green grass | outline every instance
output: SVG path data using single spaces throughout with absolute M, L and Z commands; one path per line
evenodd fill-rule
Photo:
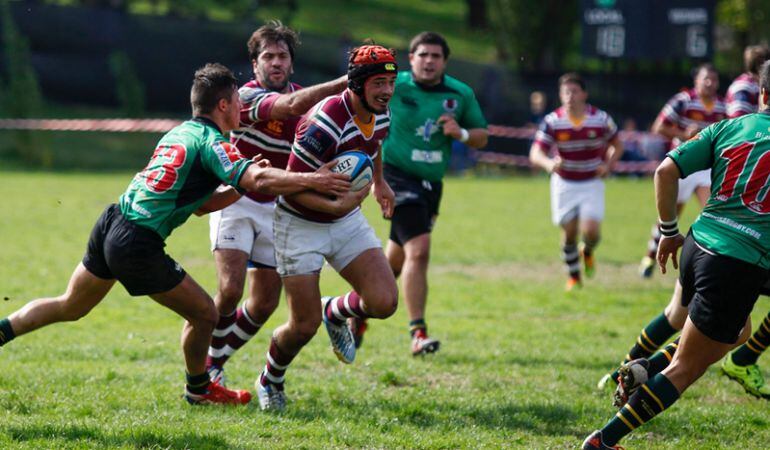
M 183 365 L 179 342 L 182 320 L 146 298 L 130 298 L 120 285 L 87 317 L 76 323 L 55 325 L 23 337 L 0 349 L 0 448 L 212 448 L 575 448 L 582 438 L 614 414 L 608 395 L 594 392 L 595 382 L 625 353 L 642 326 L 668 303 L 674 275 L 643 281 L 636 276 L 636 264 L 643 251 L 653 213 L 650 180 L 610 180 L 607 189 L 607 214 L 597 276 L 574 296 L 562 293 L 564 275 L 559 261 L 558 230 L 549 224 L 547 180 L 521 177 L 492 179 L 454 178 L 447 182 L 441 215 L 434 234 L 428 319 L 433 334 L 444 342 L 440 354 L 424 359 L 409 356 L 405 308 L 386 321 L 374 321 L 354 366 L 344 366 L 332 355 L 323 329 L 295 361 L 287 375 L 288 410 L 282 415 L 265 414 L 254 408 L 190 407 L 182 401 Z M 116 200 L 127 184 L 132 173 L 104 175 L 2 172 L 0 238 L 0 316 L 5 316 L 35 297 L 60 293 L 83 252 L 90 227 L 107 202 Z M 672 409 L 624 441 L 627 448 L 759 448 L 770 439 L 770 420 L 766 402 L 751 398 L 712 369 Z M 193 218 L 170 237 L 168 251 L 211 293 L 215 288 L 214 267 L 208 248 L 207 220 Z M 287 318 L 283 303 L 263 330 L 227 364 L 231 385 L 249 388 L 262 365 L 270 331 Z M 322 278 L 322 292 L 338 294 L 348 289 L 342 280 L 327 267 Z M 387 224 L 378 217 L 370 199 L 365 210 L 380 236 L 385 237 Z M 767 310 L 767 301 L 761 300 L 753 318 L 758 321 Z M 689 206 L 687 220 L 691 220 L 696 208 Z

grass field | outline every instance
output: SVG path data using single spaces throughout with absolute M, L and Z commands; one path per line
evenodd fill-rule
M 643 281 L 636 276 L 636 264 L 644 248 L 653 212 L 650 180 L 610 180 L 607 189 L 607 214 L 597 276 L 575 295 L 563 294 L 557 230 L 550 225 L 546 178 L 454 178 L 447 181 L 442 213 L 434 235 L 428 321 L 433 335 L 444 342 L 440 354 L 419 360 L 409 356 L 406 312 L 402 308 L 390 320 L 374 322 L 354 366 L 344 366 L 334 358 L 322 329 L 287 372 L 288 411 L 280 415 L 264 414 L 256 408 L 191 407 L 182 401 L 183 365 L 179 342 L 181 319 L 146 298 L 130 298 L 119 285 L 89 316 L 76 323 L 55 325 L 21 338 L 0 349 L 0 449 L 173 448 L 576 448 L 586 434 L 602 425 L 614 412 L 607 393 L 595 393 L 594 384 L 625 352 L 643 325 L 667 304 L 675 275 Z M 103 175 L 2 172 L 0 186 L 0 300 L 0 316 L 5 316 L 34 297 L 59 294 L 83 252 L 91 225 L 106 204 L 116 199 L 128 183 L 131 173 Z M 768 403 L 751 398 L 713 369 L 668 412 L 624 441 L 628 449 L 762 448 L 770 439 Z M 215 287 L 214 268 L 208 248 L 207 220 L 193 218 L 169 239 L 168 251 L 212 293 Z M 261 332 L 227 364 L 230 385 L 250 388 L 263 363 L 270 331 L 287 317 L 283 304 Z M 323 293 L 342 293 L 347 287 L 328 267 L 322 279 Z M 386 237 L 386 223 L 378 218 L 370 198 L 366 210 L 380 237 Z M 767 311 L 767 300 L 759 300 L 754 323 Z M 695 207 L 689 206 L 687 221 L 692 220 Z

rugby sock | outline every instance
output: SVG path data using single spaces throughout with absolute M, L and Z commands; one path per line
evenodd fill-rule
M 658 374 L 643 385 L 631 396 L 628 402 L 601 430 L 603 443 L 608 446 L 613 446 L 623 437 L 636 428 L 644 424 L 669 407 L 679 398 L 680 394 L 674 385 L 663 374 Z
M 411 337 L 414 337 L 416 333 L 420 332 L 427 337 L 427 326 L 423 318 L 411 320 L 409 324 L 410 328 L 410 333 Z
M 651 231 L 651 236 L 648 242 L 648 251 L 647 256 L 655 260 L 659 243 L 661 237 L 659 229 L 657 223 L 653 227 Z
M 10 322 L 8 318 L 3 318 L 5 319 L 0 320 L 0 346 L 2 346 L 15 338 L 15 334 L 11 326 Z
M 671 362 L 675 353 L 678 348 L 679 340 L 680 338 L 677 339 L 671 342 L 658 352 L 648 358 L 649 365 L 647 370 L 649 378 L 663 371 Z
M 336 297 L 327 303 L 325 314 L 328 322 L 338 325 L 344 323 L 350 317 L 365 318 L 369 317 L 363 309 L 363 303 L 361 298 L 354 290 L 343 296 Z
M 587 239 L 584 238 L 583 242 L 582 253 L 585 257 L 589 257 L 592 256 L 593 252 L 598 245 L 600 240 L 600 239 L 593 240 Z
M 566 265 L 570 277 L 577 279 L 580 279 L 580 269 L 579 256 L 578 249 L 576 244 L 564 244 L 562 248 L 562 258 Z
M 193 394 L 197 394 L 201 395 L 207 393 L 207 389 L 210 383 L 209 374 L 205 372 L 197 375 L 191 375 L 188 373 L 186 373 L 186 386 L 188 391 Z
M 648 376 L 654 375 L 660 372 L 668 366 L 671 361 L 676 350 L 678 348 L 679 338 L 667 345 L 660 351 L 652 355 L 639 352 L 638 356 L 634 356 L 634 349 L 638 347 L 638 344 L 634 346 L 627 356 L 623 363 L 624 364 L 632 360 L 642 358 L 648 358 L 650 365 L 648 368 Z M 665 321 L 666 326 L 670 326 L 663 313 L 658 318 L 654 319 L 648 327 L 644 329 L 638 339 L 645 341 L 645 331 L 657 321 Z M 617 382 L 618 372 L 617 368 L 611 375 L 613 380 Z M 672 328 L 671 336 L 677 331 Z M 661 341 L 665 342 L 670 336 L 670 335 Z
M 628 361 L 640 358 L 646 358 L 651 355 L 672 336 L 678 331 L 669 323 L 664 313 L 662 313 L 652 320 L 640 333 L 635 344 L 630 350 L 625 359 Z
M 741 346 L 730 355 L 733 363 L 739 366 L 747 366 L 756 364 L 758 359 L 770 344 L 770 314 L 769 312 L 760 325 L 748 341 Z
M 239 349 L 257 333 L 263 324 L 257 322 L 249 315 L 245 303 L 237 312 L 235 322 L 227 338 L 226 355 L 225 353 L 223 364 L 235 351 Z
M 260 385 L 265 386 L 271 384 L 275 385 L 279 390 L 283 389 L 284 378 L 286 370 L 296 355 L 289 354 L 281 350 L 278 346 L 274 338 L 272 338 L 266 357 L 267 361 L 260 378 Z
M 225 346 L 226 346 L 231 328 L 236 321 L 237 315 L 235 311 L 227 315 L 220 315 L 219 320 L 212 334 L 212 338 L 207 357 L 206 364 L 207 367 L 216 365 L 221 367 L 228 357 L 223 358 Z

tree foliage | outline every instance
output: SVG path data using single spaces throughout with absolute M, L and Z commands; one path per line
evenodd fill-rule
M 496 37 L 496 42 L 501 59 L 513 62 L 520 67 L 527 70 L 558 70 L 561 66 L 563 57 L 568 51 L 574 39 L 576 29 L 579 25 L 577 0 L 490 0 L 489 8 L 490 16 Z
M 0 22 L 2 26 L 3 53 L 5 58 L 5 77 L 2 86 L 2 111 L 5 115 L 16 118 L 38 117 L 43 109 L 43 99 L 36 74 L 31 64 L 29 42 L 19 33 L 13 18 L 9 2 L 5 0 L 0 0 Z M 51 150 L 45 137 L 36 132 L 24 130 L 14 131 L 14 150 L 21 159 L 31 163 L 50 166 L 52 158 Z

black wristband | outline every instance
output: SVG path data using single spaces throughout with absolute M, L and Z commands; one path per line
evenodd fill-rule
M 660 221 L 658 227 L 661 235 L 667 237 L 671 237 L 679 234 L 678 224 L 676 219 L 672 221 L 666 222 Z

